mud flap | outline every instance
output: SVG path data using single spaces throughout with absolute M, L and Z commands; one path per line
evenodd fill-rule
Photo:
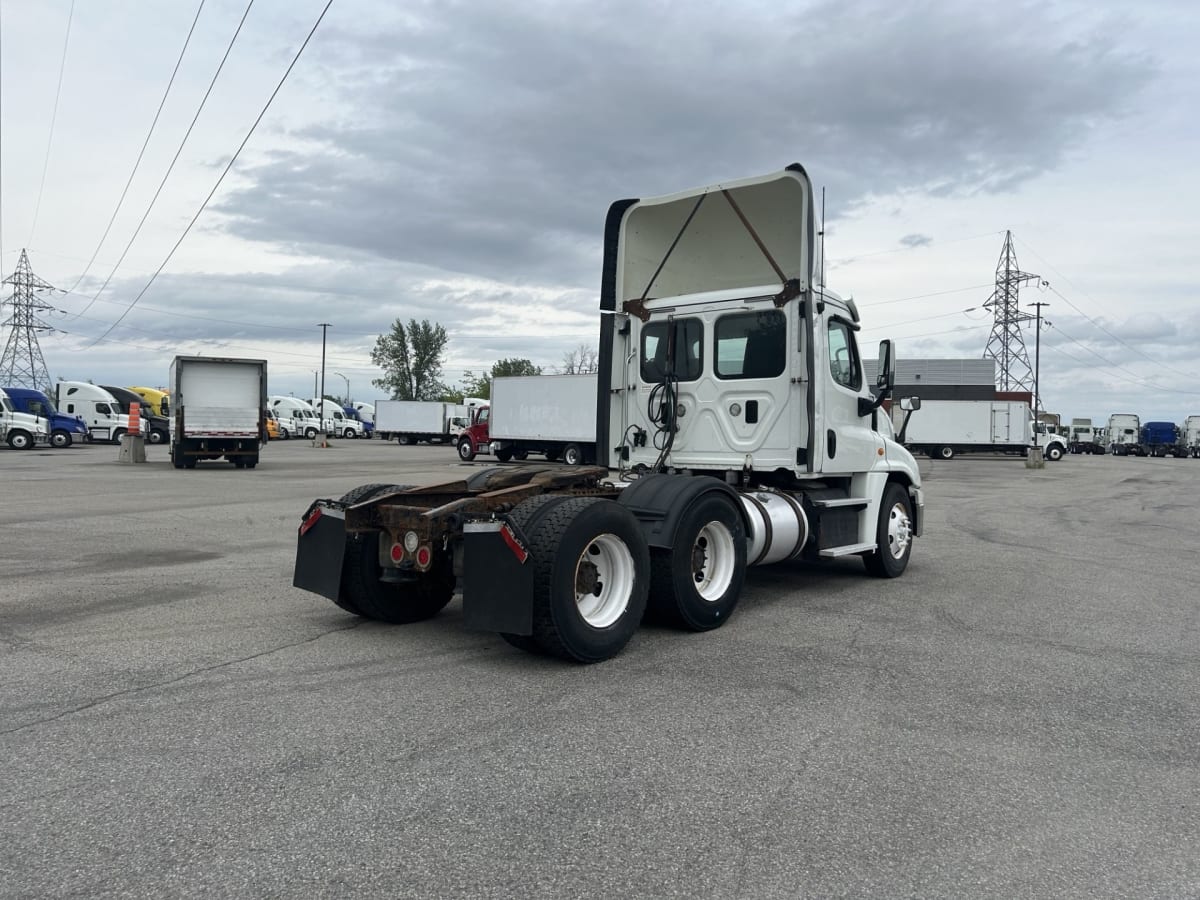
M 299 527 L 293 581 L 293 586 L 312 592 L 335 601 L 339 596 L 343 560 L 346 542 L 345 512 L 314 504 Z
M 468 523 L 464 528 L 463 591 L 464 626 L 472 630 L 528 636 L 532 634 L 533 563 L 523 537 L 509 524 L 500 522 Z

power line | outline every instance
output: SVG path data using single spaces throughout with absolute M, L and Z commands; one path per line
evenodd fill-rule
M 92 255 L 84 269 L 76 281 L 68 290 L 73 291 L 87 275 L 96 259 L 122 207 L 135 176 L 139 168 L 164 106 L 173 85 L 206 0 L 200 0 L 196 13 L 155 114 L 145 139 L 138 154 L 133 167 L 111 217 Z
M 207 101 L 240 33 L 255 0 L 249 0 L 235 31 L 183 137 L 146 210 L 112 270 L 100 288 L 82 312 L 86 312 L 107 287 L 135 241 L 151 212 L 204 108 Z
M 1190 380 L 1195 378 L 1195 373 L 1188 373 L 1155 359 L 1110 331 L 1102 324 L 1090 316 L 1059 291 L 1051 284 L 1047 282 L 1046 287 L 1099 330 L 1123 346 L 1151 362 L 1170 370 L 1181 376 Z M 1093 298 L 1075 284 L 1064 274 L 1049 263 L 1033 249 L 1026 241 L 1021 240 L 1022 244 L 1047 265 L 1057 275 L 1098 306 Z
M 953 289 L 878 301 L 873 301 L 856 304 L 861 308 L 892 304 L 933 297 L 942 296 L 994 287 L 993 282 Z
M 1055 326 L 1055 330 L 1087 352 L 1091 354 L 1109 366 L 1113 368 L 1126 373 L 1138 382 L 1141 386 L 1165 392 L 1200 396 L 1200 392 L 1190 391 L 1167 387 L 1158 384 L 1109 359 L 1064 331 L 1059 326 Z
M 224 178 L 231 169 L 281 89 L 332 5 L 333 0 L 327 0 L 326 4 L 259 114 L 198 210 L 189 223 L 180 237 L 146 284 L 117 320 L 101 337 L 107 336 L 132 310 L 161 273 L 217 191 Z
M 863 253 L 848 257 L 838 258 L 830 258 L 828 261 L 831 266 L 842 266 L 866 258 L 888 254 L 910 252 L 931 247 L 938 247 L 995 236 L 1003 232 L 993 231 L 985 233 L 946 241 L 930 241 L 912 245 L 908 245 Z
M 57 115 L 63 79 L 75 4 L 75 0 L 72 0 L 69 12 L 64 43 L 52 116 L 40 184 L 28 244 L 32 244 L 40 212 L 40 206 L 43 194 L 53 140 Z

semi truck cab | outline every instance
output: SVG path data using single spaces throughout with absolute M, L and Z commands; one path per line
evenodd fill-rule
M 87 436 L 87 428 L 81 418 L 60 413 L 48 396 L 39 390 L 17 387 L 5 387 L 5 392 L 11 401 L 15 410 L 44 419 L 49 432 L 49 443 L 53 448 L 67 448 L 76 443 L 83 443 Z

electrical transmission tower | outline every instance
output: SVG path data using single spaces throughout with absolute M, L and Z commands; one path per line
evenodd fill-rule
M 3 279 L 3 284 L 13 286 L 13 293 L 0 306 L 12 306 L 12 315 L 2 324 L 11 328 L 0 363 L 0 384 L 24 387 L 50 393 L 53 386 L 38 342 L 37 333 L 54 331 L 53 327 L 40 319 L 38 314 L 55 308 L 38 297 L 36 291 L 53 290 L 53 286 L 33 274 L 26 252 L 23 248 L 17 267 L 13 274 Z
M 1034 391 L 1034 375 L 1021 331 L 1021 325 L 1035 318 L 1019 309 L 1019 289 L 1022 284 L 1039 279 L 1038 275 L 1022 272 L 1018 267 L 1011 231 L 1006 231 L 1006 239 L 996 268 L 994 292 L 983 307 L 993 309 L 994 323 L 982 358 L 994 358 L 997 363 L 997 386 L 999 391 Z

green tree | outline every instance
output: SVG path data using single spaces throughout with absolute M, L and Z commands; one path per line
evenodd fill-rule
M 542 368 L 533 364 L 530 360 L 522 358 L 507 358 L 496 361 L 491 370 L 491 377 L 541 375 Z
M 400 319 L 395 319 L 390 333 L 379 336 L 371 353 L 372 362 L 384 371 L 383 377 L 372 381 L 373 385 L 388 392 L 393 400 L 433 400 L 447 390 L 440 381 L 443 354 L 448 337 L 443 326 L 424 320 L 419 323 L 412 318 L 406 328 Z
M 490 376 L 485 373 L 476 376 L 472 371 L 468 370 L 463 373 L 462 379 L 461 398 L 470 397 L 484 399 L 490 399 Z

